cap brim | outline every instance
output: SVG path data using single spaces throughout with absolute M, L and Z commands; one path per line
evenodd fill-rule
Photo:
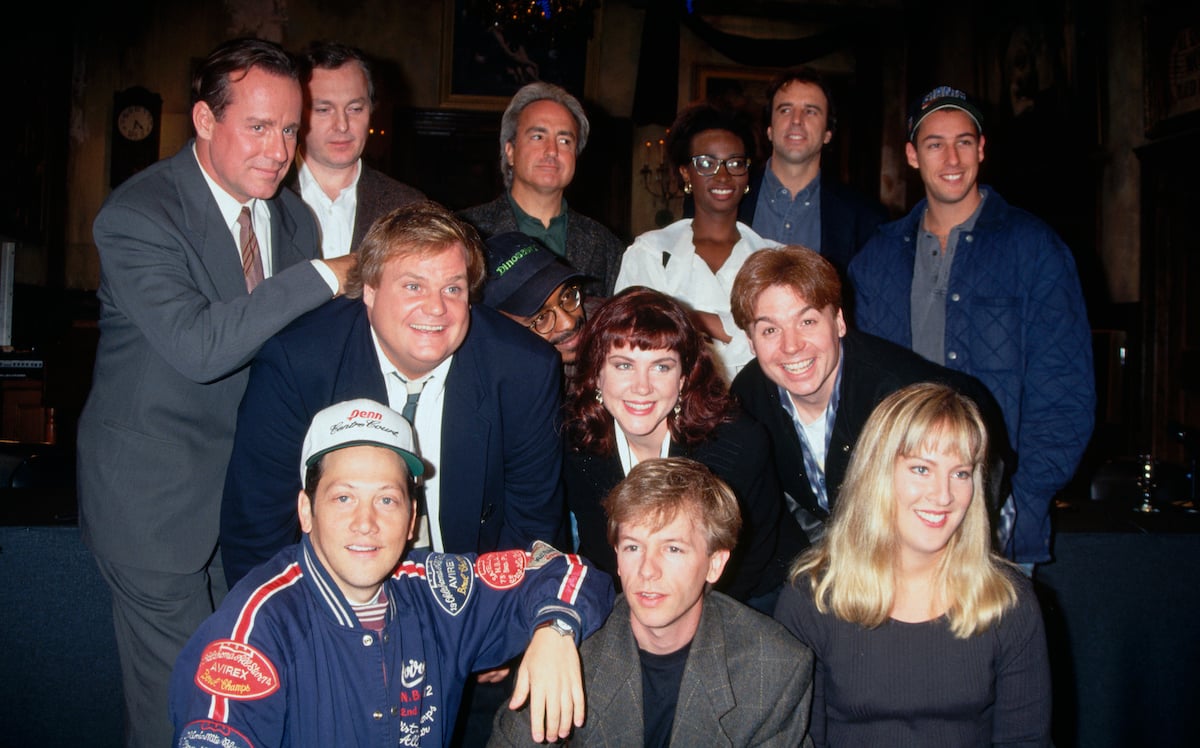
M 391 450 L 400 455 L 403 459 L 411 475 L 415 478 L 423 475 L 425 469 L 423 463 L 417 455 L 404 449 L 370 440 L 358 440 L 345 442 L 332 447 L 313 453 L 306 462 L 306 468 L 311 468 L 320 458 L 329 453 L 349 447 L 360 446 L 372 446 Z
M 541 269 L 528 279 L 513 293 L 503 300 L 495 304 L 496 309 L 520 317 L 530 317 L 540 310 L 557 287 L 573 279 L 583 280 L 590 277 L 556 262 Z

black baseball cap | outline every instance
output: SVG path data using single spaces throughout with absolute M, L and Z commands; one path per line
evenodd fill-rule
M 555 289 L 569 280 L 587 278 L 538 241 L 521 232 L 508 232 L 495 235 L 485 241 L 488 275 L 483 294 L 483 303 L 495 309 L 519 317 L 530 317 L 540 310 Z
M 983 135 L 983 115 L 977 104 L 973 101 L 962 91 L 949 86 L 939 86 L 926 94 L 912 106 L 907 121 L 909 142 L 913 142 L 921 122 L 933 112 L 949 108 L 958 109 L 970 116 L 975 123 L 978 133 Z

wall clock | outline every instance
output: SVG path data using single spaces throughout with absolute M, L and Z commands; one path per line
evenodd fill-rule
M 131 176 L 159 159 L 161 97 L 142 87 L 133 87 L 114 94 L 113 118 L 111 138 L 110 185 L 116 187 Z

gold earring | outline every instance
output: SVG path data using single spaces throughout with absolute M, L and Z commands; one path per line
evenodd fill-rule
M 681 406 L 681 401 L 677 401 L 673 409 L 673 414 L 677 417 L 680 415 L 682 407 Z
M 683 188 L 683 192 L 688 195 L 692 194 L 693 189 L 692 188 L 692 184 L 689 182 L 685 182 Z
M 751 185 L 747 184 L 744 189 L 744 194 L 749 194 L 751 190 L 750 186 Z
M 595 399 L 597 403 L 603 405 L 603 398 L 601 390 L 598 387 L 595 392 Z

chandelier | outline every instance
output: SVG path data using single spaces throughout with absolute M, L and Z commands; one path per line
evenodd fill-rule
M 594 10 L 599 6 L 599 0 L 470 0 L 469 9 L 487 24 L 508 31 L 517 31 L 527 34 L 556 36 L 562 32 L 582 33 L 586 39 L 591 36 Z

